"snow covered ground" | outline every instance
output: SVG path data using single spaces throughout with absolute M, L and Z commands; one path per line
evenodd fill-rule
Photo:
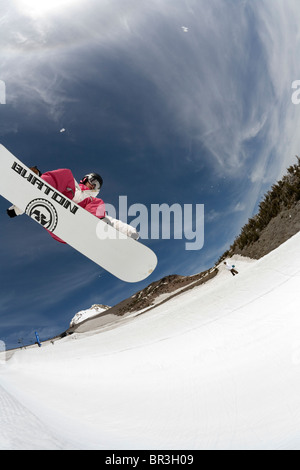
M 48 343 L 16 352 L 9 360 L 0 362 L 0 449 L 251 449 L 300 449 L 300 233 L 277 249 L 257 262 L 236 258 L 235 264 L 240 273 L 235 278 L 222 267 L 218 276 L 207 283 L 180 295 L 148 312 L 103 329 L 69 336 L 53 344 Z

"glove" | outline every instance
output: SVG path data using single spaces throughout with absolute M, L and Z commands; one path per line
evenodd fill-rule
M 135 239 L 133 240 L 138 240 L 140 236 L 138 232 L 137 232 L 135 228 L 117 219 L 115 219 L 110 216 L 106 215 L 102 220 L 108 224 L 112 226 L 117 230 L 131 238 Z
M 10 218 L 13 218 L 17 216 L 17 215 L 14 209 L 9 209 L 8 208 L 7 213 Z

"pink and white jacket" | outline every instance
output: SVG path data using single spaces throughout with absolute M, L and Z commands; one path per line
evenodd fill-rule
M 102 199 L 95 197 L 100 193 L 95 190 L 91 190 L 86 186 L 82 184 L 78 184 L 74 178 L 70 169 L 59 169 L 43 173 L 40 179 L 42 179 L 60 192 L 65 196 L 72 200 L 80 206 L 100 219 L 105 218 L 105 205 Z M 59 242 L 66 243 L 52 233 L 49 232 L 52 237 Z
M 65 169 L 60 169 L 44 173 L 41 178 L 60 192 L 65 196 L 72 200 L 80 206 L 99 218 L 105 217 L 105 205 L 102 199 L 96 198 L 99 192 L 95 190 L 91 190 L 86 186 L 82 184 L 78 184 L 74 178 L 71 170 Z
M 96 197 L 100 193 L 96 190 L 91 190 L 86 186 L 82 184 L 78 184 L 74 178 L 70 169 L 59 169 L 44 173 L 41 177 L 44 181 L 59 191 L 66 197 L 72 200 L 80 206 L 108 224 L 113 226 L 117 230 L 136 240 L 140 237 L 135 228 L 118 220 L 106 215 L 105 209 L 105 205 L 102 199 Z M 48 231 L 53 238 L 61 243 L 66 243 L 54 234 Z M 15 211 L 16 215 L 21 215 L 23 212 L 15 206 L 11 206 Z

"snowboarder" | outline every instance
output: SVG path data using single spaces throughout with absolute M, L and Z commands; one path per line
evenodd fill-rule
M 237 271 L 233 268 L 235 268 L 235 265 L 232 265 L 228 260 L 223 263 L 227 266 L 226 267 L 232 274 L 234 277 L 237 273 L 238 275 L 238 271 Z
M 59 191 L 65 196 L 72 200 L 80 206 L 100 219 L 111 225 L 121 232 L 137 240 L 140 237 L 135 228 L 128 225 L 118 220 L 108 216 L 105 211 L 105 205 L 102 199 L 97 197 L 103 184 L 103 179 L 98 173 L 91 173 L 87 174 L 81 179 L 79 185 L 74 178 L 70 169 L 60 169 L 43 173 L 35 166 L 30 168 L 31 170 L 47 183 Z M 7 214 L 12 218 L 24 213 L 14 205 L 7 210 Z M 54 239 L 62 243 L 66 243 L 54 234 L 49 232 Z

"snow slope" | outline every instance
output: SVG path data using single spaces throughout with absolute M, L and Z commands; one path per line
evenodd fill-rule
M 0 448 L 91 449 L 300 449 L 300 233 L 259 261 L 238 260 L 234 263 L 241 274 L 235 277 L 222 267 L 217 277 L 205 284 L 180 295 L 144 314 L 98 330 L 70 336 L 58 341 L 53 345 L 49 343 L 16 352 L 7 362 L 0 364 Z

